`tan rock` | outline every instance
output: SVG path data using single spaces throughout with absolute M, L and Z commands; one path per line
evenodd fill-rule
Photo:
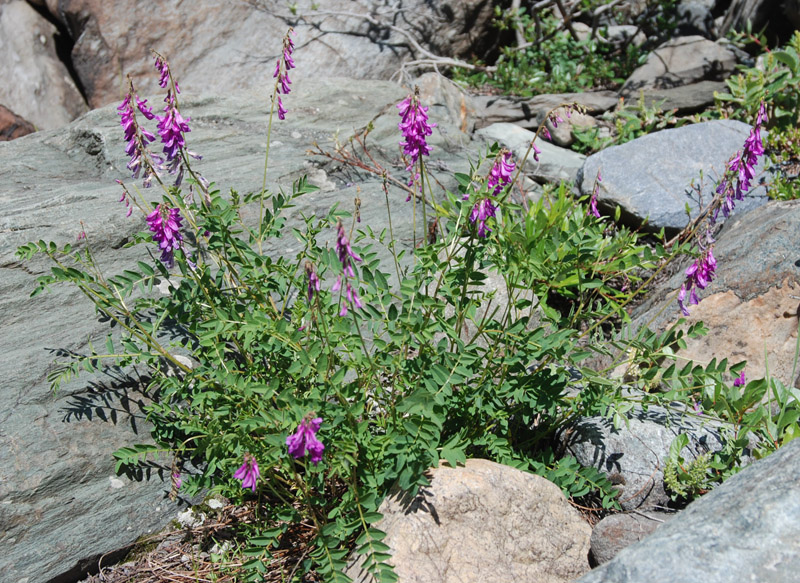
M 390 546 L 399 583 L 459 583 L 468 582 L 491 583 L 566 583 L 589 571 L 588 556 L 591 528 L 570 505 L 558 487 L 544 478 L 486 460 L 467 460 L 465 467 L 452 468 L 444 465 L 434 470 L 431 485 L 412 500 L 396 495 L 387 498 L 379 510 L 385 517 L 375 526 L 388 534 L 383 541 Z M 348 574 L 356 583 L 366 583 L 374 580 L 356 564 L 349 567 Z
M 713 358 L 719 359 L 727 357 L 730 364 L 747 360 L 746 375 L 748 380 L 765 377 L 768 369 L 771 376 L 776 377 L 788 386 L 797 386 L 797 370 L 792 377 L 795 351 L 797 346 L 798 315 L 800 288 L 788 278 L 780 287 L 767 289 L 764 293 L 744 302 L 732 291 L 712 294 L 703 298 L 699 304 L 691 307 L 691 315 L 686 317 L 687 325 L 701 321 L 712 331 L 708 335 L 696 339 L 686 338 L 687 348 L 678 352 L 678 357 L 690 358 L 699 364 L 706 364 Z
M 551 136 L 551 141 L 558 146 L 563 147 L 568 147 L 575 142 L 574 131 L 576 128 L 585 129 L 595 127 L 599 124 L 592 116 L 576 111 L 572 111 L 567 115 L 567 108 L 560 108 L 554 113 L 562 120 L 557 122 L 557 127 L 553 122 L 551 118 L 547 118 L 546 126 Z

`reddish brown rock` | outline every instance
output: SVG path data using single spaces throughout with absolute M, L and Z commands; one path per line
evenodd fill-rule
M 0 104 L 0 141 L 9 141 L 36 131 L 33 125 L 4 106 Z

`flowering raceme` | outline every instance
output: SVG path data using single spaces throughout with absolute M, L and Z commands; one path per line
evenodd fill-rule
M 322 458 L 323 452 L 325 448 L 324 444 L 317 439 L 316 434 L 319 431 L 322 421 L 321 417 L 314 418 L 310 415 L 303 419 L 294 434 L 287 436 L 286 443 L 289 452 L 295 459 L 299 459 L 305 456 L 308 451 L 311 455 L 311 461 L 315 466 Z
M 742 151 L 736 153 L 728 163 L 722 179 L 717 187 L 716 192 L 721 198 L 719 205 L 715 208 L 710 221 L 715 224 L 720 208 L 727 219 L 735 208 L 735 201 L 742 201 L 746 192 L 750 189 L 751 182 L 755 175 L 755 169 L 759 158 L 765 153 L 760 133 L 761 128 L 767 120 L 765 103 L 762 101 L 756 118 L 756 122 L 744 144 Z
M 337 227 L 337 236 L 336 247 L 338 256 L 342 265 L 346 288 L 346 302 L 342 304 L 340 316 L 344 316 L 348 313 L 347 302 L 357 308 L 362 308 L 363 305 L 355 289 L 351 286 L 350 279 L 355 277 L 355 273 L 352 266 L 351 259 L 358 261 L 362 260 L 360 256 L 353 252 L 347 237 L 341 220 L 339 220 Z M 337 292 L 342 288 L 342 275 L 340 275 L 331 290 Z
M 511 158 L 511 153 L 504 149 L 496 157 L 487 179 L 487 184 L 491 197 L 484 198 L 475 203 L 470 215 L 470 222 L 478 224 L 478 237 L 485 238 L 491 230 L 486 227 L 486 221 L 496 215 L 497 206 L 493 201 L 493 197 L 502 192 L 504 187 L 509 183 L 516 166 L 515 162 Z M 464 194 L 464 200 L 468 199 L 470 195 Z
M 429 156 L 432 149 L 426 142 L 426 137 L 432 135 L 432 130 L 437 124 L 428 122 L 428 107 L 422 107 L 419 98 L 419 89 L 415 87 L 415 93 L 410 95 L 397 106 L 402 120 L 398 125 L 405 140 L 400 143 L 405 154 L 411 158 L 406 170 L 410 170 L 421 156 Z
M 153 232 L 153 241 L 157 243 L 162 252 L 161 260 L 167 267 L 172 268 L 174 265 L 174 250 L 180 248 L 182 241 L 182 236 L 180 232 L 180 228 L 182 219 L 178 208 L 174 208 L 170 209 L 159 204 L 146 218 L 149 230 Z
M 288 95 L 291 90 L 291 81 L 288 74 L 289 70 L 295 68 L 295 64 L 292 56 L 294 49 L 294 44 L 291 37 L 294 33 L 292 28 L 289 28 L 283 40 L 283 51 L 282 56 L 277 60 L 273 77 L 277 79 L 276 83 L 276 87 L 278 111 L 278 116 L 280 120 L 285 120 L 285 116 L 288 111 L 284 106 L 281 99 L 280 94 Z
M 260 474 L 258 464 L 254 456 L 248 453 L 245 453 L 244 458 L 244 462 L 240 468 L 234 473 L 233 477 L 242 481 L 242 488 L 250 488 L 252 492 L 256 492 L 256 484 Z
M 155 117 L 151 109 L 147 104 L 147 100 L 141 100 L 135 92 L 132 80 L 128 78 L 129 90 L 124 100 L 117 109 L 121 118 L 120 122 L 124 132 L 124 138 L 127 143 L 125 151 L 130 158 L 127 167 L 132 173 L 132 178 L 137 179 L 142 171 L 144 172 L 144 187 L 150 187 L 154 169 L 148 158 L 148 144 L 155 140 L 155 136 L 137 123 L 135 110 L 133 103 L 136 102 L 136 108 L 146 119 L 151 120 Z
M 705 289 L 713 279 L 717 264 L 713 251 L 713 240 L 710 227 L 715 224 L 720 208 L 727 219 L 735 208 L 735 201 L 741 201 L 750 187 L 758 160 L 765 153 L 760 133 L 763 124 L 767 121 L 765 104 L 762 100 L 758 111 L 755 124 L 745 142 L 742 151 L 736 153 L 726 165 L 725 173 L 716 190 L 717 196 L 708 219 L 705 244 L 701 244 L 701 254 L 685 272 L 686 278 L 678 294 L 678 303 L 683 315 L 689 316 L 685 301 L 688 292 L 690 305 L 697 305 L 699 300 L 695 289 Z

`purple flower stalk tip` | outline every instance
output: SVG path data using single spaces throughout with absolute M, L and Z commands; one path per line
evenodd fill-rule
M 589 208 L 587 210 L 587 215 L 591 214 L 597 218 L 601 218 L 597 205 L 598 196 L 599 192 L 599 184 L 602 180 L 600 170 L 598 170 L 592 194 L 590 198 L 589 204 Z
M 277 94 L 278 116 L 280 120 L 284 120 L 288 111 L 284 106 L 280 94 L 288 95 L 291 90 L 291 81 L 288 74 L 288 71 L 296 67 L 292 56 L 294 49 L 294 43 L 291 37 L 294 33 L 293 28 L 289 28 L 283 40 L 283 51 L 281 57 L 277 60 L 273 77 L 277 79 L 275 87 L 275 94 Z
M 158 244 L 162 252 L 161 261 L 169 268 L 174 267 L 174 250 L 180 248 L 182 241 L 182 236 L 180 232 L 180 228 L 182 219 L 178 208 L 174 208 L 170 209 L 159 204 L 152 213 L 147 216 L 146 220 L 149 226 L 149 230 L 153 232 L 153 241 Z
M 123 101 L 117 108 L 126 143 L 125 153 L 130 157 L 127 167 L 132 173 L 133 179 L 138 179 L 140 173 L 144 172 L 144 187 L 150 187 L 153 171 L 152 165 L 148 158 L 149 154 L 148 145 L 155 140 L 155 136 L 144 128 L 139 125 L 136 116 L 136 109 L 148 120 L 155 117 L 147 103 L 136 95 L 132 80 L 128 78 L 129 89 Z
M 346 282 L 346 291 L 345 296 L 348 303 L 356 308 L 362 308 L 363 305 L 356 290 L 348 280 L 355 277 L 355 272 L 352 266 L 351 259 L 362 262 L 362 258 L 353 251 L 346 235 L 343 224 L 340 219 L 337 226 L 337 237 L 336 244 L 337 254 L 342 265 L 344 275 Z M 342 276 L 340 275 L 332 288 L 333 293 L 342 290 Z M 339 316 L 345 316 L 347 313 L 347 303 L 343 303 Z
M 306 261 L 305 266 L 308 282 L 307 290 L 309 303 L 312 302 L 315 295 L 319 294 L 321 288 L 321 284 L 319 278 L 313 265 L 310 261 Z
M 736 387 L 741 387 L 745 385 L 746 383 L 745 372 L 743 369 L 739 376 L 733 382 L 733 386 Z
M 244 462 L 237 471 L 233 475 L 234 478 L 242 481 L 242 488 L 250 488 L 252 492 L 256 492 L 256 484 L 260 474 L 258 464 L 254 456 L 248 453 L 245 453 L 244 458 Z
M 307 452 L 311 452 L 311 461 L 315 466 L 322 458 L 323 452 L 325 448 L 324 444 L 317 439 L 316 434 L 319 431 L 322 421 L 320 417 L 313 418 L 313 413 L 303 419 L 295 432 L 287 437 L 286 444 L 290 455 L 296 459 L 299 459 L 305 456 Z
M 407 98 L 397 105 L 402 121 L 397 125 L 405 140 L 399 144 L 403 147 L 403 152 L 411 158 L 406 170 L 411 169 L 420 157 L 430 155 L 432 147 L 427 144 L 426 137 L 432 135 L 432 130 L 437 124 L 428 122 L 428 107 L 422 107 L 419 98 L 419 89 L 415 87 L 415 94 L 409 94 Z

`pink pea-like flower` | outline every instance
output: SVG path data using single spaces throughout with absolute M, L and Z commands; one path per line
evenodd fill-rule
M 316 435 L 320 428 L 322 421 L 320 417 L 314 418 L 307 416 L 300 424 L 295 432 L 287 437 L 286 444 L 290 455 L 296 459 L 304 457 L 307 453 L 311 453 L 311 462 L 316 465 L 322 458 L 325 447 L 323 443 L 317 439 Z
M 258 464 L 254 456 L 248 453 L 245 453 L 244 458 L 244 462 L 240 468 L 233 475 L 234 478 L 242 481 L 242 488 L 250 488 L 252 492 L 255 492 L 257 481 L 260 475 Z

